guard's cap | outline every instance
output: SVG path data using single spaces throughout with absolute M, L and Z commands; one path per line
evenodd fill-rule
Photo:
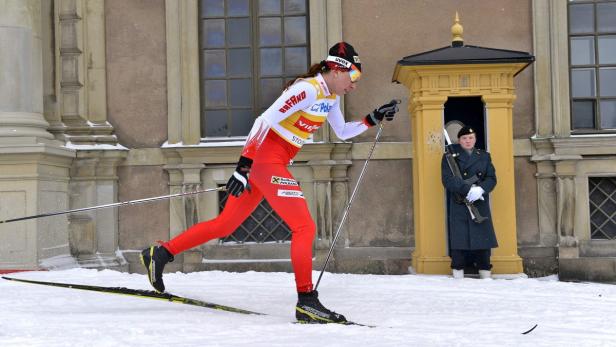
M 459 131 L 457 135 L 458 137 L 459 138 L 465 135 L 472 134 L 476 134 L 476 132 L 472 127 L 468 126 L 463 126 Z

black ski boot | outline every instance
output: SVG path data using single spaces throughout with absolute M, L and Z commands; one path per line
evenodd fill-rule
M 298 293 L 298 302 L 296 306 L 296 318 L 299 323 L 318 323 L 322 324 L 329 323 L 341 323 L 343 324 L 347 322 L 346 318 L 342 315 L 329 310 L 322 305 L 318 299 L 318 291 L 313 291 L 306 293 Z
M 161 245 L 157 246 L 153 246 L 145 249 L 141 252 L 141 262 L 146 268 L 149 280 L 151 284 L 157 292 L 164 293 L 165 288 L 162 277 L 163 271 L 166 264 L 174 260 L 173 256 L 166 248 Z

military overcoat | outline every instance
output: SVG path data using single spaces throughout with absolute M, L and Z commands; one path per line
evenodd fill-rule
M 470 154 L 463 150 L 459 144 L 454 144 L 452 148 L 457 155 L 456 160 L 463 178 L 467 179 L 476 175 L 478 181 L 474 184 L 484 188 L 483 200 L 478 200 L 474 203 L 481 215 L 489 219 L 481 223 L 477 223 L 472 220 L 465 204 L 456 202 L 454 193 L 459 193 L 462 197 L 466 196 L 472 185 L 459 178 L 455 177 L 449 167 L 444 155 L 441 163 L 442 182 L 447 192 L 449 240 L 450 249 L 465 250 L 490 249 L 498 246 L 491 216 L 489 194 L 494 188 L 497 182 L 495 170 L 488 152 L 475 148 Z

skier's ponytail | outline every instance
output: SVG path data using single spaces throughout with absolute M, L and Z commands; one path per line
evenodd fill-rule
M 325 63 L 325 60 L 320 62 L 312 65 L 307 72 L 303 74 L 298 76 L 294 79 L 287 82 L 283 89 L 286 89 L 292 85 L 299 79 L 303 79 L 313 77 L 317 75 L 319 73 L 323 73 L 331 70 L 330 69 Z

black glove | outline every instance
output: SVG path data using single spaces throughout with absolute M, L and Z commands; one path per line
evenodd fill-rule
M 394 99 L 388 103 L 383 105 L 376 109 L 365 117 L 366 121 L 372 126 L 376 125 L 381 122 L 384 118 L 389 121 L 393 120 L 395 113 L 399 110 L 397 105 L 400 101 Z
M 227 192 L 235 197 L 239 197 L 243 192 L 246 188 L 250 192 L 250 187 L 248 184 L 248 178 L 251 167 L 253 160 L 247 157 L 241 156 L 236 169 L 232 176 L 229 179 L 226 185 Z

